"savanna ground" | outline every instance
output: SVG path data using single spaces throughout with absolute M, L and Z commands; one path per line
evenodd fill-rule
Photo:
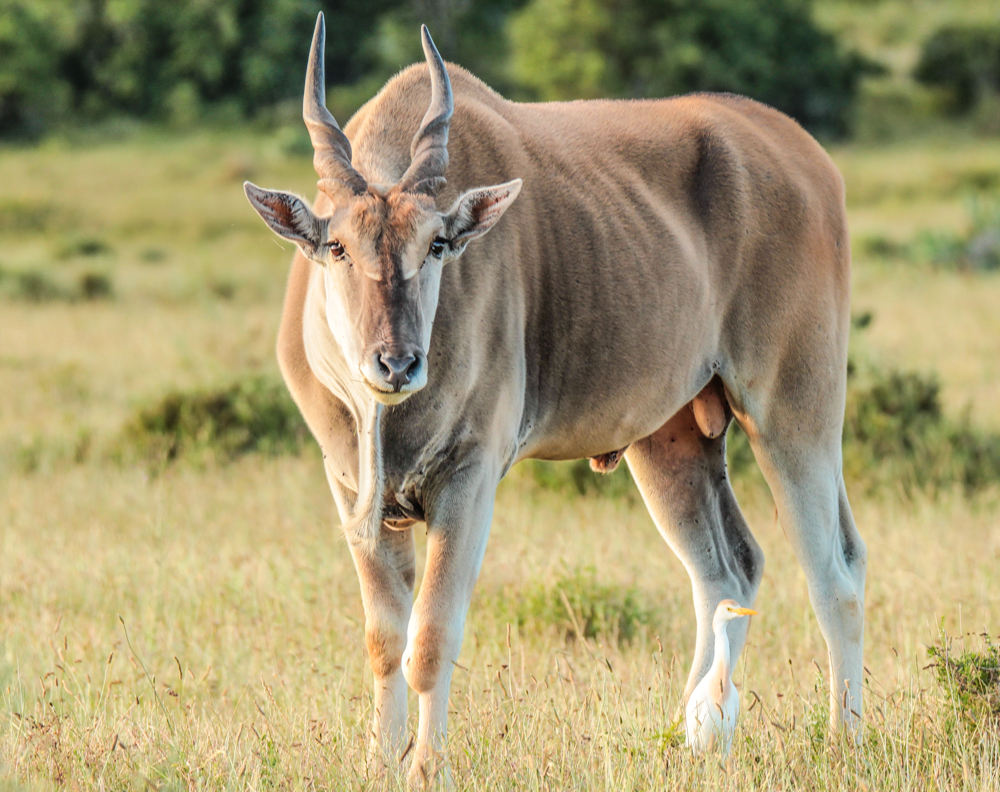
M 109 128 L 108 136 L 0 152 L 0 788 L 367 788 L 385 784 L 366 755 L 371 689 L 356 578 L 314 446 L 306 442 L 297 453 L 249 453 L 227 461 L 207 453 L 160 465 L 123 450 L 123 427 L 169 392 L 218 388 L 254 376 L 277 377 L 272 351 L 290 248 L 279 244 L 245 203 L 241 180 L 312 194 L 315 177 L 295 138 L 206 132 L 177 135 Z M 692 760 L 677 719 L 695 632 L 688 579 L 635 497 L 579 496 L 540 487 L 524 469 L 516 469 L 500 488 L 492 535 L 452 690 L 449 763 L 458 789 L 994 789 L 1000 787 L 1000 733 L 994 699 L 973 700 L 940 683 L 926 649 L 951 635 L 950 651 L 983 650 L 982 632 L 1000 633 L 1000 524 L 997 487 L 905 492 L 850 483 L 855 515 L 869 548 L 866 642 L 866 726 L 860 748 L 827 736 L 826 650 L 809 605 L 804 578 L 784 540 L 766 490 L 752 472 L 737 479 L 738 496 L 768 559 L 749 642 L 736 674 L 744 711 L 730 762 Z M 855 249 L 854 314 L 873 318 L 857 335 L 867 359 L 940 376 L 944 412 L 984 432 L 1000 432 L 1000 274 L 934 264 L 935 249 L 969 232 L 970 212 L 1000 197 L 1000 140 L 932 138 L 913 143 L 833 149 L 847 181 Z

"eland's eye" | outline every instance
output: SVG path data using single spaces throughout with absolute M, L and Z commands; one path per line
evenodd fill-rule
M 429 248 L 429 254 L 436 258 L 440 258 L 443 255 L 447 241 L 439 237 L 432 241 Z
M 331 254 L 334 259 L 339 260 L 343 258 L 345 254 L 345 250 L 342 244 L 337 240 L 331 240 L 328 245 Z

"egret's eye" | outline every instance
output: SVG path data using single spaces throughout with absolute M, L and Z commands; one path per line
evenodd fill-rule
M 328 244 L 331 255 L 336 260 L 342 259 L 345 255 L 345 250 L 342 244 L 337 240 L 331 240 Z
M 431 242 L 429 249 L 429 254 L 436 258 L 441 258 L 444 252 L 448 240 L 438 237 Z

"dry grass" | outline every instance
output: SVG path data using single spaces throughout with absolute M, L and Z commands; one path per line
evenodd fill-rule
M 261 183 L 312 191 L 309 161 L 288 161 L 269 140 L 201 135 L 177 141 L 140 138 L 124 145 L 8 151 L 0 158 L 0 206 L 46 207 L 54 219 L 1 228 L 0 267 L 7 272 L 39 270 L 58 280 L 98 259 L 115 284 L 113 301 L 0 305 L 0 789 L 64 787 L 87 789 L 350 788 L 392 786 L 368 760 L 364 746 L 371 702 L 356 575 L 338 531 L 317 455 L 247 458 L 226 467 L 177 466 L 158 476 L 117 466 L 95 453 L 134 409 L 171 389 L 209 386 L 274 369 L 272 349 L 287 259 L 244 203 L 238 179 L 252 169 Z M 767 495 L 748 482 L 739 497 L 769 558 L 751 636 L 738 676 L 745 712 L 731 763 L 694 762 L 680 744 L 675 719 L 695 633 L 688 579 L 639 506 L 539 492 L 516 474 L 501 487 L 492 536 L 452 694 L 451 767 L 459 789 L 530 789 L 990 789 L 1000 787 L 1000 727 L 961 725 L 927 663 L 925 648 L 944 628 L 953 635 L 996 630 L 1000 614 L 1000 523 L 995 492 L 971 504 L 957 497 L 902 505 L 891 498 L 855 501 L 855 513 L 870 550 L 867 639 L 869 725 L 859 750 L 826 738 L 825 648 L 808 604 L 805 581 L 783 538 Z M 998 427 L 1000 279 L 859 261 L 855 276 L 855 310 L 875 310 L 868 341 L 887 361 L 941 371 L 946 403 L 954 411 L 969 403 L 976 421 Z M 996 166 L 997 144 L 983 143 L 963 154 L 913 148 L 836 151 L 850 184 L 871 197 L 851 206 L 856 228 L 906 237 L 922 227 L 962 223 L 962 190 L 896 188 L 934 182 L 933 174 Z M 630 590 L 648 615 L 632 641 L 567 641 L 565 630 L 538 623 L 510 631 L 496 604 L 590 567 L 599 590 Z M 102 238 L 107 248 L 88 258 L 57 259 L 69 234 Z
M 28 475 L 9 479 L 0 508 L 0 630 L 4 636 L 0 673 L 5 718 L 0 727 L 0 758 L 8 775 L 25 783 L 71 781 L 83 788 L 119 788 L 140 783 L 199 788 L 356 788 L 372 779 L 364 745 L 371 686 L 362 641 L 361 613 L 350 557 L 335 530 L 324 482 L 315 458 L 252 458 L 208 473 L 183 467 L 151 480 L 137 472 L 84 464 L 55 477 Z M 864 502 L 856 510 L 872 554 L 868 599 L 869 727 L 860 752 L 825 742 L 824 649 L 807 602 L 805 582 L 761 497 L 748 494 L 750 520 L 769 557 L 751 636 L 738 676 L 746 712 L 730 768 L 690 760 L 673 726 L 694 633 L 687 578 L 640 508 L 588 498 L 567 502 L 512 481 L 501 490 L 492 539 L 453 689 L 452 768 L 461 789 L 699 787 L 707 780 L 737 789 L 753 778 L 771 788 L 858 788 L 857 777 L 873 788 L 988 788 L 995 783 L 1000 734 L 995 727 L 975 736 L 952 726 L 948 703 L 925 670 L 925 645 L 936 640 L 940 622 L 953 633 L 996 625 L 1000 612 L 996 594 L 1000 537 L 993 510 L 956 501 L 902 509 Z M 509 635 L 488 605 L 498 596 L 588 565 L 601 583 L 635 587 L 656 618 L 631 644 L 569 642 L 556 630 Z

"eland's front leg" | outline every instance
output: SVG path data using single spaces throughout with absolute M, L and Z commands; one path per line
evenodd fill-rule
M 360 582 L 366 620 L 365 632 L 366 644 L 374 678 L 374 711 L 372 729 L 372 748 L 390 763 L 397 763 L 405 749 L 407 722 L 407 692 L 401 664 L 406 641 L 406 626 L 410 617 L 415 575 L 413 530 L 397 531 L 391 530 L 383 525 L 375 544 L 350 542 L 352 555 Z
M 483 468 L 467 468 L 450 482 L 436 499 L 427 516 L 428 534 L 426 568 L 409 626 L 407 646 L 403 658 L 403 672 L 409 685 L 419 694 L 419 727 L 408 783 L 415 787 L 427 787 L 443 767 L 447 727 L 448 700 L 453 669 L 461 648 L 466 615 L 481 565 L 488 537 L 498 476 Z

